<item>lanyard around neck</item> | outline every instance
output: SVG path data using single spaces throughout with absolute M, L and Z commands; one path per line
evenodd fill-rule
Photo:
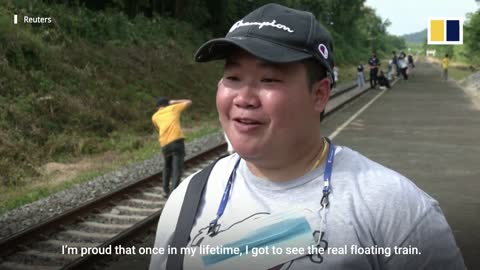
M 328 197 L 330 193 L 331 188 L 330 187 L 331 177 L 333 169 L 333 165 L 335 152 L 335 147 L 331 141 L 329 140 L 331 139 L 326 138 L 327 141 L 329 145 L 329 149 L 326 163 L 324 173 L 324 184 L 323 193 L 322 197 L 321 202 L 322 207 L 324 208 L 328 207 L 329 203 Z
M 209 236 L 213 236 L 217 234 L 219 228 L 218 219 L 222 216 L 227 205 L 231 190 L 235 177 L 236 171 L 239 165 L 241 159 L 240 156 L 237 160 L 231 173 L 223 194 L 220 204 L 218 208 L 216 218 L 211 221 L 209 225 L 208 234 Z M 328 156 L 325 167 L 324 174 L 324 184 L 323 193 L 321 201 L 322 208 L 328 207 L 329 204 L 328 197 L 330 193 L 330 186 L 331 176 L 333 169 L 334 156 L 335 152 L 335 147 L 327 137 L 327 141 L 329 145 Z

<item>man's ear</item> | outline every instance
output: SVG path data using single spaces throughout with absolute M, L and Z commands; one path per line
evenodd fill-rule
M 324 78 L 324 79 L 318 81 L 314 83 L 312 89 L 312 93 L 314 100 L 314 107 L 315 111 L 321 112 L 325 110 L 326 105 L 329 99 L 330 93 L 331 82 L 328 78 Z

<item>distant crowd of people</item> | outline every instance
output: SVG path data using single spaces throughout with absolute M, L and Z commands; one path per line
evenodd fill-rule
M 391 86 L 390 82 L 396 78 L 394 77 L 403 77 L 404 80 L 408 80 L 409 75 L 412 74 L 413 70 L 415 67 L 414 60 L 412 55 L 407 55 L 402 51 L 398 57 L 395 51 L 392 51 L 392 58 L 388 62 L 388 66 L 386 71 L 378 69 L 381 64 L 375 52 L 373 53 L 371 58 L 368 60 L 369 74 L 369 79 L 370 87 L 374 89 L 378 86 L 382 89 L 390 88 Z M 363 64 L 359 64 L 357 67 L 357 86 L 361 88 L 365 85 L 364 68 Z

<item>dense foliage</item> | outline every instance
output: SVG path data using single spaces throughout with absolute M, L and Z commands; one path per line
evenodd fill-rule
M 0 99 L 0 184 L 19 184 L 23 178 L 38 175 L 38 167 L 47 162 L 63 160 L 118 148 L 119 141 L 126 136 L 141 138 L 153 132 L 150 121 L 155 97 L 161 95 L 177 98 L 192 98 L 196 103 L 185 119 L 186 123 L 200 122 L 204 119 L 215 117 L 215 87 L 221 66 L 217 63 L 202 65 L 193 64 L 192 57 L 194 51 L 203 41 L 215 36 L 222 36 L 234 22 L 255 8 L 270 1 L 263 0 L 36 0 L 8 0 L 0 2 Z M 335 41 L 335 55 L 337 63 L 345 65 L 366 62 L 372 50 L 389 55 L 389 51 L 405 47 L 404 40 L 385 33 L 389 22 L 383 20 L 361 0 L 281 0 L 275 2 L 310 11 L 331 31 Z M 47 25 L 11 24 L 13 13 L 55 18 L 54 23 Z M 137 147 L 143 142 L 139 139 L 127 147 Z
M 194 30 L 190 24 L 169 18 L 157 17 L 153 19 L 137 16 L 131 20 L 125 15 L 112 10 L 99 12 L 80 7 L 68 7 L 60 5 L 46 5 L 37 1 L 33 8 L 34 12 L 28 12 L 28 4 L 21 8 L 0 4 L 0 184 L 17 184 L 27 177 L 38 175 L 40 166 L 50 161 L 67 162 L 71 158 L 117 149 L 122 145 L 126 148 L 140 147 L 145 142 L 141 139 L 153 132 L 150 116 L 155 111 L 155 98 L 159 96 L 170 96 L 174 98 L 191 97 L 196 102 L 184 119 L 187 124 L 215 115 L 215 86 L 220 69 L 219 64 L 199 65 L 193 64 L 192 53 L 198 45 L 209 37 L 206 31 Z M 13 25 L 11 19 L 12 9 L 21 14 L 32 14 L 55 17 L 56 23 L 51 25 Z M 126 146 L 121 140 L 132 137 L 137 138 Z
M 467 19 L 467 23 L 464 26 L 464 34 L 465 54 L 466 58 L 470 59 L 473 63 L 480 64 L 480 11 L 478 11 L 469 15 Z
M 381 52 L 395 48 L 400 49 L 405 48 L 405 42 L 400 38 L 386 34 L 386 28 L 390 22 L 379 17 L 374 10 L 364 5 L 366 0 L 276 0 L 275 3 L 312 12 L 332 33 L 335 38 L 337 51 L 336 58 L 340 63 L 359 60 L 369 56 L 372 50 Z M 272 1 L 266 0 L 44 0 L 48 3 L 61 3 L 73 7 L 83 6 L 93 11 L 118 10 L 132 19 L 140 15 L 149 18 L 160 16 L 164 18 L 172 18 L 190 23 L 197 29 L 201 29 L 209 32 L 216 36 L 223 36 L 234 22 L 256 8 Z

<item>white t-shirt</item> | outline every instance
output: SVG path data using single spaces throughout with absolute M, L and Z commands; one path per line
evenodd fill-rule
M 398 64 L 400 68 L 407 68 L 408 64 L 407 66 L 407 62 L 406 58 L 399 58 L 398 60 Z
M 317 254 L 301 256 L 290 261 L 278 264 L 274 269 L 342 269 L 362 270 L 371 269 L 437 269 L 465 269 L 463 259 L 449 227 L 437 202 L 403 176 L 385 167 L 346 147 L 337 146 L 336 150 L 331 183 L 330 203 L 326 217 L 325 238 L 328 248 L 337 247 L 339 253 L 344 247 L 348 254 Z M 297 179 L 279 183 L 260 178 L 253 175 L 242 159 L 239 165 L 228 203 L 222 216 L 219 221 L 221 232 L 229 229 L 256 218 L 298 207 L 313 210 L 318 210 L 322 196 L 324 165 Z M 195 223 L 191 232 L 189 246 L 198 246 L 208 241 L 207 228 L 209 224 L 215 217 L 230 174 L 239 155 L 234 154 L 218 161 L 212 171 L 201 202 Z M 186 189 L 191 177 L 188 177 L 169 197 L 159 221 L 155 243 L 155 247 L 162 247 L 166 249 L 171 242 Z M 167 255 L 153 255 L 150 266 L 151 270 L 165 269 Z M 202 269 L 204 266 L 187 254 L 184 260 L 184 269 Z M 359 254 L 361 248 L 367 248 L 373 253 L 380 253 L 376 247 L 390 248 L 390 254 Z M 408 255 L 394 254 L 394 247 L 403 247 L 402 251 L 420 252 L 416 255 Z M 313 235 L 317 236 L 321 221 L 313 225 Z M 222 232 L 214 237 L 222 237 Z

